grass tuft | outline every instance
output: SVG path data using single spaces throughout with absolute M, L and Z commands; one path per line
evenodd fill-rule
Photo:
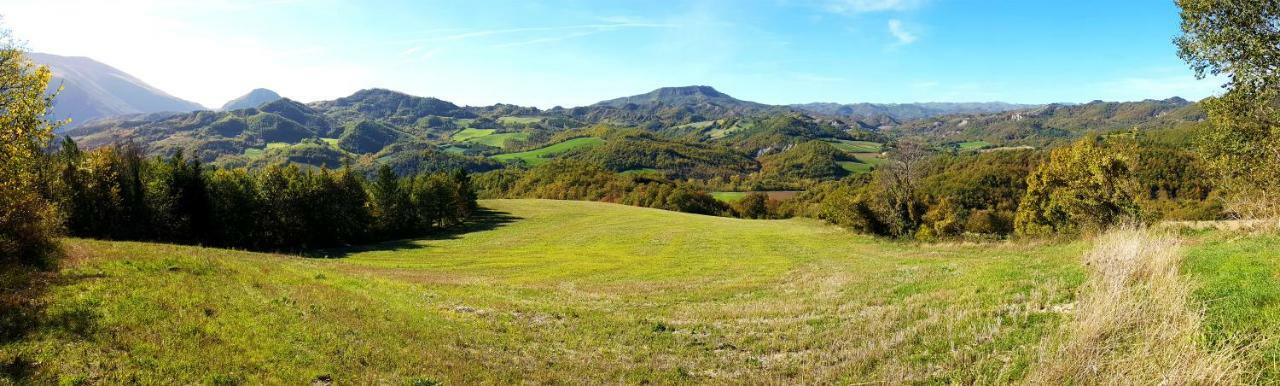
M 1242 365 L 1233 351 L 1212 348 L 1207 342 L 1202 327 L 1204 313 L 1194 298 L 1192 283 L 1180 274 L 1181 249 L 1179 240 L 1170 235 L 1141 230 L 1124 229 L 1110 232 L 1098 238 L 1094 247 L 1084 257 L 1084 263 L 1092 270 L 1075 307 L 1075 318 L 1063 328 L 1059 337 L 1047 341 L 1041 360 L 1030 380 L 1037 384 L 1234 384 L 1241 382 Z

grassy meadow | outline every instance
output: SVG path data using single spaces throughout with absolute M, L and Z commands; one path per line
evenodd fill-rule
M 599 145 L 604 143 L 603 139 L 592 137 L 579 137 L 536 149 L 522 152 L 501 154 L 492 156 L 493 159 L 504 162 L 507 161 L 517 160 L 532 166 L 540 164 L 548 161 L 553 157 L 560 154 L 580 148 Z
M 1070 318 L 1062 311 L 1086 276 L 1079 260 L 1086 242 L 1034 245 L 1013 243 L 924 245 L 883 241 L 806 219 L 760 221 L 704 216 L 601 203 L 539 200 L 482 201 L 487 213 L 470 232 L 366 247 L 313 252 L 310 257 L 131 242 L 67 240 L 68 259 L 42 299 L 47 320 L 21 340 L 0 344 L 0 361 L 34 383 L 306 383 L 325 374 L 344 384 L 436 382 L 454 383 L 829 383 L 878 381 L 920 383 L 1004 383 L 1025 378 L 1044 338 Z

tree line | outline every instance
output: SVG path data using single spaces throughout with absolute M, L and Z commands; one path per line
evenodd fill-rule
M 782 202 L 776 216 L 807 216 L 820 218 L 864 233 L 929 240 L 960 237 L 1069 236 L 1098 231 L 1118 223 L 1142 224 L 1163 220 L 1216 220 L 1228 215 L 1205 165 L 1192 150 L 1146 138 L 1137 132 L 1090 136 L 1052 149 L 958 154 L 937 151 L 919 143 L 903 142 L 894 145 L 886 162 L 872 173 L 815 185 L 792 202 Z
M 429 173 L 400 177 L 384 165 L 371 180 L 347 167 L 338 170 L 301 168 L 295 165 L 276 165 L 254 170 L 241 168 L 211 169 L 179 152 L 167 158 L 147 158 L 136 145 L 126 144 L 83 151 L 70 139 L 64 139 L 59 150 L 47 156 L 47 184 L 42 193 L 61 210 L 67 234 L 79 237 L 128 240 L 146 240 L 263 250 L 340 246 L 420 235 L 459 225 L 477 209 L 468 173 L 460 169 L 451 173 Z

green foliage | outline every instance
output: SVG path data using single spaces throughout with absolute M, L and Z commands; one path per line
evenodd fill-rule
M 338 141 L 338 146 L 343 149 L 355 153 L 376 153 L 400 139 L 402 134 L 393 128 L 370 120 L 363 120 L 348 125 Z
M 483 172 L 498 169 L 504 167 L 501 163 L 493 159 L 459 154 L 440 149 L 431 144 L 416 142 L 405 143 L 401 142 L 390 146 L 380 152 L 377 164 L 389 166 L 398 175 L 411 175 L 425 173 L 446 172 L 458 169 L 463 169 L 469 172 Z M 378 165 L 374 165 L 369 171 L 376 171 Z
M 855 158 L 839 150 L 834 146 L 824 141 L 808 141 L 793 146 L 778 153 L 770 154 L 760 157 L 762 168 L 761 173 L 764 178 L 771 178 L 783 180 L 818 180 L 837 179 L 849 174 L 842 162 L 858 162 Z
M 571 151 L 603 144 L 605 141 L 599 138 L 591 137 L 582 137 L 568 140 L 537 149 L 522 152 L 501 154 L 493 156 L 492 159 L 503 162 L 514 161 L 518 161 L 524 164 L 534 166 L 541 164 L 557 156 Z
M 476 179 L 477 190 L 486 197 L 529 198 L 544 198 L 566 200 L 583 200 L 613 202 L 636 206 L 648 207 L 692 213 L 715 215 L 727 214 L 728 206 L 706 193 L 688 186 L 664 180 L 651 179 L 643 175 L 630 175 L 617 173 L 591 163 L 573 160 L 554 160 L 535 167 L 522 174 L 506 170 L 487 173 Z
M 1228 195 L 1227 209 L 1238 215 L 1250 217 L 1276 217 L 1280 212 L 1280 169 L 1280 111 L 1276 108 L 1280 99 L 1280 75 L 1276 70 L 1276 58 L 1280 53 L 1280 47 L 1275 43 L 1280 37 L 1280 5 L 1265 1 L 1219 0 L 1179 0 L 1183 35 L 1176 39 L 1180 54 L 1202 78 L 1205 74 L 1224 75 L 1228 80 L 1228 92 L 1221 97 L 1207 99 L 1204 104 L 1209 114 L 1211 128 L 1200 144 L 1210 170 L 1223 185 Z
M 678 178 L 708 178 L 719 175 L 735 175 L 746 174 L 758 168 L 755 161 L 746 155 L 720 145 L 681 141 L 661 138 L 651 133 L 634 130 L 610 130 L 605 133 L 603 144 L 571 154 L 569 158 L 590 162 L 614 171 L 624 171 L 638 169 L 653 169 Z
M 1117 223 L 1140 220 L 1137 201 L 1141 193 L 1137 178 L 1137 143 L 1131 139 L 1120 137 L 1099 138 L 1084 138 L 1070 146 L 1054 150 L 1048 159 L 1028 177 L 1026 191 L 1015 220 L 1016 232 L 1021 235 L 1039 236 L 1054 235 L 1073 235 L 1085 232 L 1097 232 Z
M 70 234 L 83 237 L 166 241 L 269 250 L 337 246 L 424 234 L 460 225 L 475 209 L 475 196 L 466 172 L 420 174 L 399 178 L 385 165 L 372 184 L 348 167 L 336 173 L 327 169 L 305 169 L 295 165 L 273 165 L 254 171 L 242 169 L 206 170 L 198 160 L 188 160 L 180 153 L 166 159 L 144 159 L 137 147 L 106 147 L 82 154 L 69 139 L 57 157 L 58 183 L 53 193 L 68 215 L 67 224 Z
M 245 119 L 236 116 L 228 115 L 210 125 L 207 129 L 210 134 L 226 137 L 234 137 L 238 136 L 248 129 L 248 125 Z
M 1095 101 L 1078 105 L 1053 104 L 1031 109 L 1006 112 L 974 115 L 944 116 L 907 122 L 888 130 L 891 135 L 927 138 L 938 143 L 969 143 L 973 145 L 980 141 L 1010 145 L 1023 145 L 1044 146 L 1071 141 L 1082 136 L 1100 132 L 1126 131 L 1137 128 L 1143 131 L 1173 130 L 1197 124 L 1205 118 L 1205 111 L 1198 105 L 1176 97 L 1164 100 L 1151 100 L 1132 102 L 1111 102 Z
M 60 123 L 47 120 L 54 98 L 44 94 L 52 74 L 47 67 L 34 65 L 6 36 L 0 36 L 0 127 L 0 263 L 43 263 L 57 248 L 58 221 L 55 207 L 41 193 L 48 181 L 44 181 L 45 161 L 41 150 L 51 138 L 52 132 Z
M 844 128 L 824 122 L 807 115 L 795 113 L 775 114 L 749 120 L 751 121 L 737 124 L 745 127 L 726 136 L 720 140 L 732 147 L 751 154 L 767 153 L 812 140 L 858 140 L 877 139 L 874 134 L 867 132 L 858 132 L 861 137 L 856 137 Z
M 1184 272 L 1199 283 L 1194 295 L 1197 301 L 1204 306 L 1204 327 L 1209 345 L 1216 347 L 1237 347 L 1247 373 L 1255 379 L 1267 380 L 1280 378 L 1280 366 L 1275 365 L 1280 357 L 1280 324 L 1273 322 L 1280 318 L 1280 283 L 1275 278 L 1280 275 L 1280 238 L 1274 234 L 1262 234 L 1246 236 L 1231 231 L 1203 236 L 1203 242 L 1192 243 L 1188 249 Z
M 298 123 L 278 115 L 271 113 L 258 113 L 247 118 L 246 122 L 248 126 L 248 130 L 256 137 L 266 142 L 281 142 L 294 143 L 306 138 L 314 136 L 314 133 L 309 131 L 305 127 Z
M 1179 56 L 1188 62 L 1198 75 L 1226 75 L 1228 86 L 1232 91 L 1249 95 L 1275 95 L 1276 89 L 1280 84 L 1280 75 L 1275 70 L 1276 65 L 1275 58 L 1280 57 L 1280 47 L 1275 43 L 1280 37 L 1280 5 L 1267 1 L 1237 0 L 1176 0 L 1181 10 L 1181 28 L 1184 34 L 1175 40 L 1179 49 Z
M 751 219 L 763 219 L 772 217 L 775 212 L 779 201 L 770 199 L 767 194 L 760 192 L 752 192 L 733 202 L 731 206 L 737 217 Z
M 450 138 L 454 141 L 461 142 L 476 138 L 487 136 L 495 133 L 496 129 L 487 129 L 465 128 L 453 134 Z
M 323 141 L 312 138 L 293 145 L 274 146 L 268 145 L 267 149 L 260 158 L 254 160 L 249 165 L 255 168 L 259 168 L 282 163 L 288 163 L 321 167 L 334 168 L 340 167 L 348 159 L 349 155 Z
M 65 279 L 39 299 L 67 324 L 45 324 L 24 339 L 2 346 L 0 364 L 20 358 L 39 365 L 29 382 L 41 385 L 85 375 L 90 382 L 109 384 L 204 384 L 228 379 L 248 384 L 308 384 L 325 373 L 337 384 L 401 384 L 425 378 L 449 384 L 572 383 L 768 383 L 781 379 L 800 384 L 837 384 L 850 379 L 886 383 L 1017 384 L 1039 357 L 1040 342 L 1055 333 L 1072 314 L 1038 310 L 1072 302 L 1084 275 L 1079 259 L 1085 244 L 929 245 L 887 242 L 843 232 L 810 220 L 755 221 L 703 216 L 592 202 L 537 200 L 493 200 L 480 205 L 502 217 L 491 230 L 400 242 L 378 248 L 333 249 L 330 261 L 212 248 L 74 239 L 65 241 L 80 257 L 64 269 Z M 864 312 L 849 312 L 849 304 L 873 304 Z M 816 361 L 812 354 L 840 361 Z M 914 331 L 905 340 L 897 331 Z M 77 327 L 87 335 L 68 333 Z
M 442 117 L 473 118 L 475 115 L 452 103 L 434 98 L 418 97 L 383 89 L 365 89 L 357 92 L 350 96 L 317 104 L 318 108 L 326 113 L 338 122 L 344 124 L 355 121 L 369 119 L 397 126 L 413 126 L 420 119 L 433 116 Z

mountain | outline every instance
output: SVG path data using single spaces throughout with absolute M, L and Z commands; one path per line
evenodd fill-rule
M 620 172 L 653 171 L 674 178 L 715 178 L 758 174 L 772 186 L 785 187 L 793 181 L 832 179 L 870 169 L 884 144 L 903 137 L 919 137 L 937 145 L 981 140 L 997 146 L 1042 145 L 1088 133 L 1150 128 L 1167 137 L 1185 136 L 1170 128 L 1186 128 L 1204 119 L 1204 111 L 1196 104 L 1177 98 L 1131 102 L 1097 102 L 1075 105 L 1048 105 L 1003 112 L 952 114 L 899 122 L 886 114 L 938 114 L 942 111 L 1003 109 L 1013 105 L 981 104 L 932 104 L 886 105 L 897 109 L 878 109 L 879 118 L 858 118 L 841 114 L 860 111 L 853 107 L 817 112 L 795 107 L 768 105 L 740 100 L 705 86 L 666 88 L 571 109 L 555 108 L 546 110 L 512 105 L 468 107 L 435 98 L 415 96 L 386 89 L 365 89 L 335 100 L 303 103 L 283 98 L 254 107 L 219 111 L 136 114 L 100 119 L 66 131 L 87 149 L 130 140 L 152 155 L 167 155 L 178 151 L 216 165 L 258 167 L 281 162 L 336 168 L 348 163 L 365 172 L 386 164 L 401 173 L 459 167 L 478 172 L 504 167 L 497 154 L 523 152 L 535 153 L 575 138 L 594 137 L 599 146 L 558 152 L 549 157 L 575 159 Z
M 897 122 L 901 122 L 947 115 L 996 113 L 1037 107 L 1038 105 L 1016 104 L 997 102 L 950 103 L 933 102 L 926 103 L 879 104 L 871 103 L 840 104 L 834 103 L 812 103 L 790 105 L 794 108 L 820 114 L 838 116 L 868 118 L 887 117 Z
M 730 107 L 765 108 L 769 106 L 753 102 L 743 101 L 732 97 L 717 90 L 710 86 L 700 86 L 668 87 L 661 88 L 642 94 L 602 101 L 592 105 L 597 107 L 604 106 L 619 108 L 626 108 L 630 105 L 642 106 L 653 105 L 718 105 Z
M 935 141 L 968 141 L 979 140 L 1004 144 L 1043 144 L 1064 138 L 1071 138 L 1091 132 L 1103 132 L 1134 129 L 1155 130 L 1183 127 L 1204 120 L 1206 116 L 1200 105 L 1177 97 L 1167 99 L 1130 102 L 1110 102 L 1096 101 L 1077 105 L 1053 104 L 1026 109 L 986 114 L 965 114 L 942 116 L 908 122 L 888 130 L 891 135 L 921 136 Z
M 63 90 L 55 100 L 54 117 L 58 119 L 70 118 L 73 127 L 98 118 L 131 114 L 166 112 L 186 112 L 205 109 L 201 105 L 175 97 L 149 85 L 139 79 L 110 66 L 85 57 L 70 57 L 39 53 L 29 53 L 28 57 L 36 63 L 48 66 L 54 75 L 50 85 L 50 92 L 62 86 Z
M 736 99 L 709 86 L 686 86 L 661 88 L 642 94 L 603 101 L 592 105 L 567 109 L 558 108 L 547 111 L 551 113 L 562 113 L 578 119 L 590 122 L 646 126 L 650 128 L 686 124 L 732 117 L 742 117 L 769 111 L 787 111 L 788 107 L 768 105 Z
M 227 102 L 221 108 L 221 110 L 235 110 L 249 108 L 255 108 L 267 103 L 275 101 L 283 98 L 278 94 L 272 90 L 261 88 L 257 88 L 242 96 Z

